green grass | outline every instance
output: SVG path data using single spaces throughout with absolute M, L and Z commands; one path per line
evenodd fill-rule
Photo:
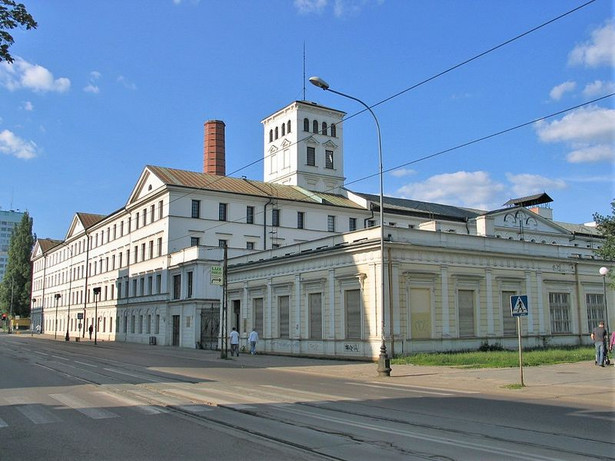
M 400 357 L 396 357 L 391 360 L 392 364 L 409 364 L 429 366 L 444 366 L 468 368 L 495 368 L 518 367 L 519 363 L 518 351 L 471 351 L 469 352 L 427 353 L 421 353 Z M 523 351 L 523 366 L 534 366 L 564 363 L 572 363 L 582 361 L 594 361 L 595 351 L 593 347 L 575 347 L 571 348 L 554 348 Z

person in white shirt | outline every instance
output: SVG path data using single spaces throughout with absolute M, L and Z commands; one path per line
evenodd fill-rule
M 258 334 L 255 329 L 252 329 L 248 339 L 250 344 L 250 352 L 253 356 L 256 352 L 255 350 L 256 348 L 256 344 L 258 340 L 259 339 Z
M 233 327 L 232 330 L 229 335 L 231 348 L 231 357 L 235 353 L 238 358 L 239 354 L 239 334 L 237 331 L 235 327 Z

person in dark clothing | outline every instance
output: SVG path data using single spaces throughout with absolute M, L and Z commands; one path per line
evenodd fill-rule
M 89 338 L 92 339 L 93 327 L 93 325 L 91 324 L 88 329 L 89 333 Z
M 596 353 L 596 365 L 603 367 L 605 366 L 605 347 L 607 339 L 607 332 L 604 326 L 604 322 L 600 320 L 598 327 L 594 328 L 591 334 L 591 338 L 594 342 Z

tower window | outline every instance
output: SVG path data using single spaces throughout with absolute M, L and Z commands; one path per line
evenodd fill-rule
M 322 125 L 321 134 L 326 135 L 327 135 L 327 124 L 326 122 L 322 122 Z
M 309 132 L 309 120 L 308 118 L 304 118 L 304 131 Z
M 333 155 L 333 151 L 329 150 L 326 150 L 325 153 L 325 168 L 329 169 L 333 169 L 334 168 Z
M 276 127 L 275 130 L 275 139 L 278 139 L 279 136 L 278 131 L 278 127 Z
M 312 129 L 313 133 L 317 134 L 318 132 L 318 121 L 316 120 L 315 119 L 312 123 Z
M 273 130 L 270 130 L 269 135 L 269 142 L 271 143 L 273 140 Z
M 331 124 L 331 131 L 330 135 L 333 137 L 334 137 L 338 136 L 336 134 L 336 126 L 335 124 Z
M 309 147 L 308 145 L 307 150 L 307 157 L 306 162 L 308 166 L 315 166 L 315 148 L 313 147 Z
M 287 123 L 287 133 L 291 133 L 291 122 L 290 119 Z
M 286 133 L 285 134 L 286 128 L 286 127 L 284 123 L 283 123 L 281 127 L 281 134 L 283 137 Z

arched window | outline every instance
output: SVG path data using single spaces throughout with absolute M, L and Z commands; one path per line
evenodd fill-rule
M 272 142 L 273 140 L 273 130 L 270 130 L 269 135 L 269 142 Z
M 278 137 L 278 127 L 276 127 L 275 130 L 275 139 L 278 139 L 279 135 Z
M 321 134 L 326 135 L 327 135 L 327 124 L 326 122 L 322 122 L 322 127 Z
M 287 132 L 290 133 L 291 133 L 291 123 L 290 119 L 287 123 Z
M 331 124 L 331 135 L 332 137 L 336 137 L 336 126 L 335 124 Z
M 309 120 L 308 118 L 304 118 L 304 131 L 309 132 Z
M 284 122 L 281 127 L 281 133 L 283 137 L 286 134 L 285 131 L 286 128 Z
M 317 120 L 314 120 L 313 123 L 312 129 L 313 133 L 318 133 L 318 124 Z

